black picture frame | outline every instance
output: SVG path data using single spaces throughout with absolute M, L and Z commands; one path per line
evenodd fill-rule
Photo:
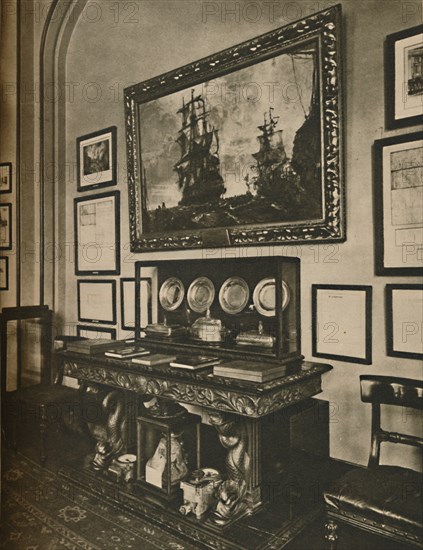
M 343 141 L 341 5 L 339 4 L 251 40 L 125 89 L 125 107 L 131 252 L 234 246 L 253 246 L 313 242 L 342 242 L 346 239 L 343 167 Z M 285 64 L 295 58 L 304 60 L 307 55 L 314 77 L 307 80 L 307 102 L 301 111 L 301 123 L 288 123 L 282 107 L 266 96 L 247 121 L 242 116 L 243 126 L 239 140 L 233 129 L 237 125 L 224 123 L 216 126 L 214 118 L 204 130 L 206 143 L 219 142 L 210 163 L 210 176 L 203 177 L 201 185 L 208 197 L 211 178 L 217 195 L 201 202 L 187 204 L 197 172 L 186 166 L 191 157 L 184 155 L 184 114 L 188 105 L 202 102 L 206 114 L 222 107 L 222 98 L 215 96 L 213 106 L 207 91 L 221 80 L 252 82 L 256 73 L 266 72 L 271 64 L 277 63 L 279 81 L 286 77 Z M 289 152 L 296 141 L 299 151 L 307 150 L 316 161 L 299 161 L 299 155 L 290 152 L 282 162 L 276 184 L 292 192 L 293 186 L 287 184 L 289 173 L 303 190 L 289 200 L 288 194 L 269 184 L 275 176 L 266 176 L 260 167 L 257 132 L 273 132 L 279 116 L 289 125 Z M 223 152 L 229 148 L 234 150 L 248 133 L 248 140 L 239 152 L 239 165 L 248 172 L 228 191 L 229 176 L 220 167 L 232 156 Z M 157 128 L 157 114 L 162 112 L 172 128 L 163 139 L 153 139 Z M 223 120 L 229 119 L 235 111 L 235 107 L 225 103 Z M 315 145 L 311 148 L 301 143 L 301 136 L 309 136 Z M 153 166 L 166 170 L 165 179 Z M 313 119 L 313 130 L 304 128 Z M 219 150 L 225 162 L 217 162 Z M 253 164 L 258 178 L 250 174 Z M 170 147 L 157 148 L 162 141 Z M 220 138 L 213 138 L 216 129 Z M 171 144 L 181 150 L 170 149 Z M 268 118 L 263 123 L 263 112 Z M 151 124 L 147 122 L 150 112 Z M 289 172 L 295 164 L 296 170 Z M 288 130 L 283 126 L 285 136 Z
M 76 326 L 77 336 L 83 336 L 83 331 L 90 332 L 101 333 L 105 333 L 110 334 L 111 338 L 111 340 L 116 340 L 116 328 L 110 327 L 84 325 L 78 325 Z
M 401 194 L 396 199 L 392 191 L 402 191 L 394 188 L 394 174 L 388 182 L 384 177 L 389 168 L 388 163 L 388 154 L 409 151 L 414 148 L 418 149 L 423 142 L 420 132 L 405 134 L 376 140 L 373 147 L 374 187 L 374 216 L 375 222 L 374 226 L 375 246 L 375 274 L 382 276 L 410 276 L 423 274 L 423 264 L 419 257 L 423 244 L 418 242 L 419 232 L 423 235 L 423 222 L 419 213 L 418 201 L 413 201 L 416 206 L 415 218 L 417 223 L 402 223 L 388 221 L 401 206 Z M 404 210 L 410 217 L 413 211 L 407 206 Z M 408 160 L 404 170 L 412 170 L 411 164 Z M 399 205 L 395 208 L 394 199 Z M 406 149 L 405 144 L 409 144 L 409 150 Z M 400 233 L 404 233 L 404 237 L 399 237 Z M 418 173 L 415 178 L 418 180 Z
M 100 279 L 81 279 L 77 281 L 77 297 L 78 317 L 78 321 L 83 322 L 104 324 L 111 325 L 115 325 L 117 320 L 116 309 L 116 280 Z M 83 285 L 95 285 L 99 295 L 99 301 L 103 304 L 109 300 L 111 301 L 110 308 L 110 315 L 106 318 L 101 318 L 101 313 L 99 316 L 89 315 L 84 316 L 83 313 L 82 308 L 87 306 L 88 301 L 85 295 L 81 297 Z M 100 297 L 100 291 L 104 291 Z M 99 288 L 103 285 L 103 289 Z M 106 287 L 110 287 L 108 291 Z M 89 288 L 85 290 L 88 292 Z
M 80 192 L 92 190 L 115 185 L 117 184 L 117 126 L 113 126 L 78 137 L 76 141 L 77 169 L 77 191 Z M 90 161 L 89 156 L 90 151 L 94 154 L 98 155 L 103 154 L 103 159 L 96 159 Z M 91 180 L 99 180 L 90 183 Z M 96 167 L 100 170 L 95 171 Z M 93 150 L 96 146 L 97 150 Z
M 7 194 L 12 192 L 12 162 L 2 162 L 0 165 L 0 194 Z M 3 184 L 3 178 L 6 178 L 6 182 Z
M 367 285 L 342 285 L 316 284 L 312 286 L 312 355 L 316 357 L 327 358 L 345 362 L 351 362 L 368 365 L 372 363 L 372 287 Z M 332 291 L 339 294 L 345 291 L 355 291 L 365 293 L 363 317 L 365 321 L 364 342 L 362 342 L 364 349 L 364 356 L 348 355 L 340 353 L 331 353 L 319 351 L 319 330 L 318 326 L 320 321 L 318 309 L 319 305 L 319 290 L 328 291 Z M 343 333 L 345 329 L 336 319 L 336 313 L 334 313 L 333 321 L 323 326 L 324 330 L 332 331 L 327 336 L 328 340 L 324 343 L 334 344 L 334 349 L 336 349 L 335 345 L 339 343 L 338 334 Z M 344 310 L 345 319 L 351 319 L 354 314 L 350 311 Z
M 398 116 L 402 113 L 399 105 L 407 103 L 403 100 L 410 96 L 408 88 L 409 84 L 403 80 L 405 68 L 401 58 L 404 58 L 406 48 L 405 45 L 409 40 L 414 38 L 418 41 L 418 37 L 423 31 L 423 24 L 418 26 L 400 31 L 387 36 L 385 44 L 385 83 L 386 125 L 387 129 L 394 129 L 407 127 L 423 123 L 423 115 L 421 112 L 421 100 L 420 103 L 420 113 L 418 108 L 412 107 L 410 116 Z M 422 47 L 423 42 L 416 42 Z M 404 70 L 399 72 L 401 65 Z
M 3 244 L 3 240 L 0 240 L 0 250 L 12 250 L 13 245 L 12 240 L 12 203 L 0 203 L 0 213 L 4 208 L 6 213 L 6 222 L 2 219 L 0 214 L 0 224 L 8 226 L 5 232 L 6 239 L 4 240 L 5 244 Z
M 122 329 L 134 332 L 135 330 L 135 322 L 136 314 L 135 299 L 136 291 L 135 282 L 135 278 L 126 277 L 120 279 L 120 294 L 121 316 L 121 325 Z M 125 314 L 125 283 L 133 283 L 134 287 L 134 324 L 132 325 L 127 322 Z M 150 277 L 140 277 L 140 282 L 147 282 L 149 286 L 149 294 L 147 308 L 147 324 L 152 322 L 152 298 L 151 294 L 152 290 L 152 281 Z
M 74 203 L 75 275 L 120 275 L 120 191 L 112 191 L 89 196 L 75 198 Z M 114 203 L 107 206 L 108 212 L 103 212 L 99 225 L 103 223 L 103 229 L 100 233 L 108 237 L 113 236 L 113 240 L 109 243 L 96 243 L 97 230 L 93 229 L 94 235 L 88 236 L 86 244 L 82 239 L 81 227 L 90 227 L 90 223 L 97 228 L 97 211 L 108 202 L 108 198 Z M 87 217 L 88 221 L 80 221 L 81 216 Z M 92 266 L 97 266 L 97 269 L 88 269 Z M 82 210 L 83 205 L 87 208 Z
M 388 356 L 421 360 L 423 357 L 423 343 L 421 334 L 423 329 L 423 284 L 388 284 L 385 286 L 386 330 L 386 352 Z M 401 332 L 401 346 L 396 345 L 395 338 L 397 331 L 395 325 L 395 318 L 393 293 L 396 291 L 411 292 L 407 309 L 407 319 L 398 319 L 397 322 L 402 323 Z M 404 339 L 408 339 L 409 336 L 416 336 L 420 347 L 420 351 L 406 351 Z M 416 309 L 417 315 L 420 315 L 419 319 L 413 320 L 410 310 L 410 302 Z M 403 307 L 406 302 L 406 296 L 402 295 L 400 302 Z M 421 294 L 420 300 L 416 300 L 416 292 Z M 404 349 L 397 349 L 401 347 Z
M 9 290 L 9 257 L 5 256 L 0 256 L 0 269 L 4 270 L 5 274 L 1 276 L 0 283 L 0 291 L 5 291 Z M 1 284 L 2 278 L 5 281 L 3 285 Z

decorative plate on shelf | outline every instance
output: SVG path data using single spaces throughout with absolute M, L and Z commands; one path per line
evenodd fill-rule
M 215 289 L 211 280 L 206 277 L 199 277 L 193 281 L 189 287 L 187 294 L 188 306 L 194 311 L 198 313 L 206 311 L 212 305 L 215 295 Z
M 253 302 L 256 309 L 261 315 L 269 317 L 275 316 L 276 299 L 275 284 L 275 278 L 268 277 L 261 280 L 256 286 L 253 293 Z M 284 311 L 290 300 L 290 291 L 286 282 L 282 281 L 282 311 Z
M 175 277 L 171 277 L 167 279 L 162 285 L 159 292 L 159 300 L 162 307 L 167 311 L 172 311 L 178 308 L 181 304 L 183 300 L 185 295 L 185 291 L 184 286 L 181 280 Z
M 219 294 L 219 301 L 222 308 L 226 313 L 232 314 L 236 314 L 242 311 L 248 304 L 250 292 L 247 282 L 241 277 L 234 276 L 228 278 L 221 286 Z

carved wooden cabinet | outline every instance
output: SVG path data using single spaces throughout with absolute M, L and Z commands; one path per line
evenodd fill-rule
M 321 376 L 332 368 L 328 365 L 302 362 L 301 349 L 300 300 L 300 263 L 298 258 L 274 256 L 258 258 L 217 258 L 198 260 L 161 260 L 136 262 L 135 290 L 136 316 L 136 341 L 153 354 L 169 354 L 173 356 L 216 356 L 222 367 L 234 361 L 242 364 L 250 362 L 281 371 L 277 378 L 258 383 L 245 379 L 224 377 L 211 368 L 197 371 L 174 367 L 171 359 L 165 364 L 152 365 L 100 357 L 84 357 L 62 352 L 65 375 L 89 382 L 94 382 L 139 394 L 145 402 L 154 396 L 159 404 L 168 403 L 200 407 L 203 423 L 201 427 L 203 444 L 190 452 L 191 460 L 196 456 L 197 463 L 186 466 L 188 471 L 197 468 L 216 468 L 223 474 L 215 508 L 209 520 L 215 526 L 225 526 L 260 508 L 269 497 L 265 489 L 279 473 L 279 462 L 290 447 L 293 433 L 283 411 L 291 418 L 295 406 L 310 409 L 310 398 L 321 391 Z M 172 483 L 171 472 L 158 478 L 155 463 L 160 459 L 171 463 L 172 444 L 175 456 L 182 450 L 180 438 L 185 429 L 170 426 L 176 419 L 154 419 L 138 414 L 138 483 L 171 501 L 178 483 Z M 154 319 L 147 326 L 141 326 L 142 308 L 152 309 Z M 213 433 L 214 447 L 205 452 L 204 433 Z M 141 291 L 147 277 L 151 292 L 145 304 L 146 293 Z M 191 426 L 200 429 L 199 419 Z

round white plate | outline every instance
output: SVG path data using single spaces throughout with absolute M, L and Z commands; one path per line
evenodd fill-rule
M 256 286 L 253 293 L 253 302 L 256 309 L 261 315 L 269 317 L 275 316 L 276 299 L 275 286 L 275 278 L 268 277 L 261 280 Z M 290 300 L 290 291 L 288 285 L 282 280 L 282 311 L 284 311 Z
M 241 312 L 248 304 L 250 292 L 247 282 L 241 277 L 234 276 L 227 279 L 221 286 L 219 294 L 219 301 L 222 308 L 226 313 L 233 314 Z
M 178 308 L 181 304 L 184 298 L 185 294 L 185 290 L 183 284 L 181 280 L 175 277 L 171 277 L 166 279 L 162 285 L 159 292 L 159 300 L 162 307 L 167 311 L 172 311 Z
M 210 308 L 215 296 L 215 289 L 211 280 L 206 277 L 199 277 L 193 281 L 190 286 L 187 293 L 187 298 L 189 306 L 194 312 L 200 313 L 205 311 Z

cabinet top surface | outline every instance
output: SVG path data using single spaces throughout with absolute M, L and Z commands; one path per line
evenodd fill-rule
M 294 371 L 269 382 L 259 383 L 213 375 L 213 368 L 196 371 L 175 368 L 165 365 L 150 366 L 134 364 L 127 360 L 109 358 L 102 355 L 88 355 L 61 350 L 58 354 L 64 361 L 64 375 L 90 381 L 139 393 L 161 397 L 195 405 L 205 406 L 252 417 L 259 417 L 307 398 L 320 392 L 321 376 L 333 368 L 327 364 L 308 362 L 302 362 Z

